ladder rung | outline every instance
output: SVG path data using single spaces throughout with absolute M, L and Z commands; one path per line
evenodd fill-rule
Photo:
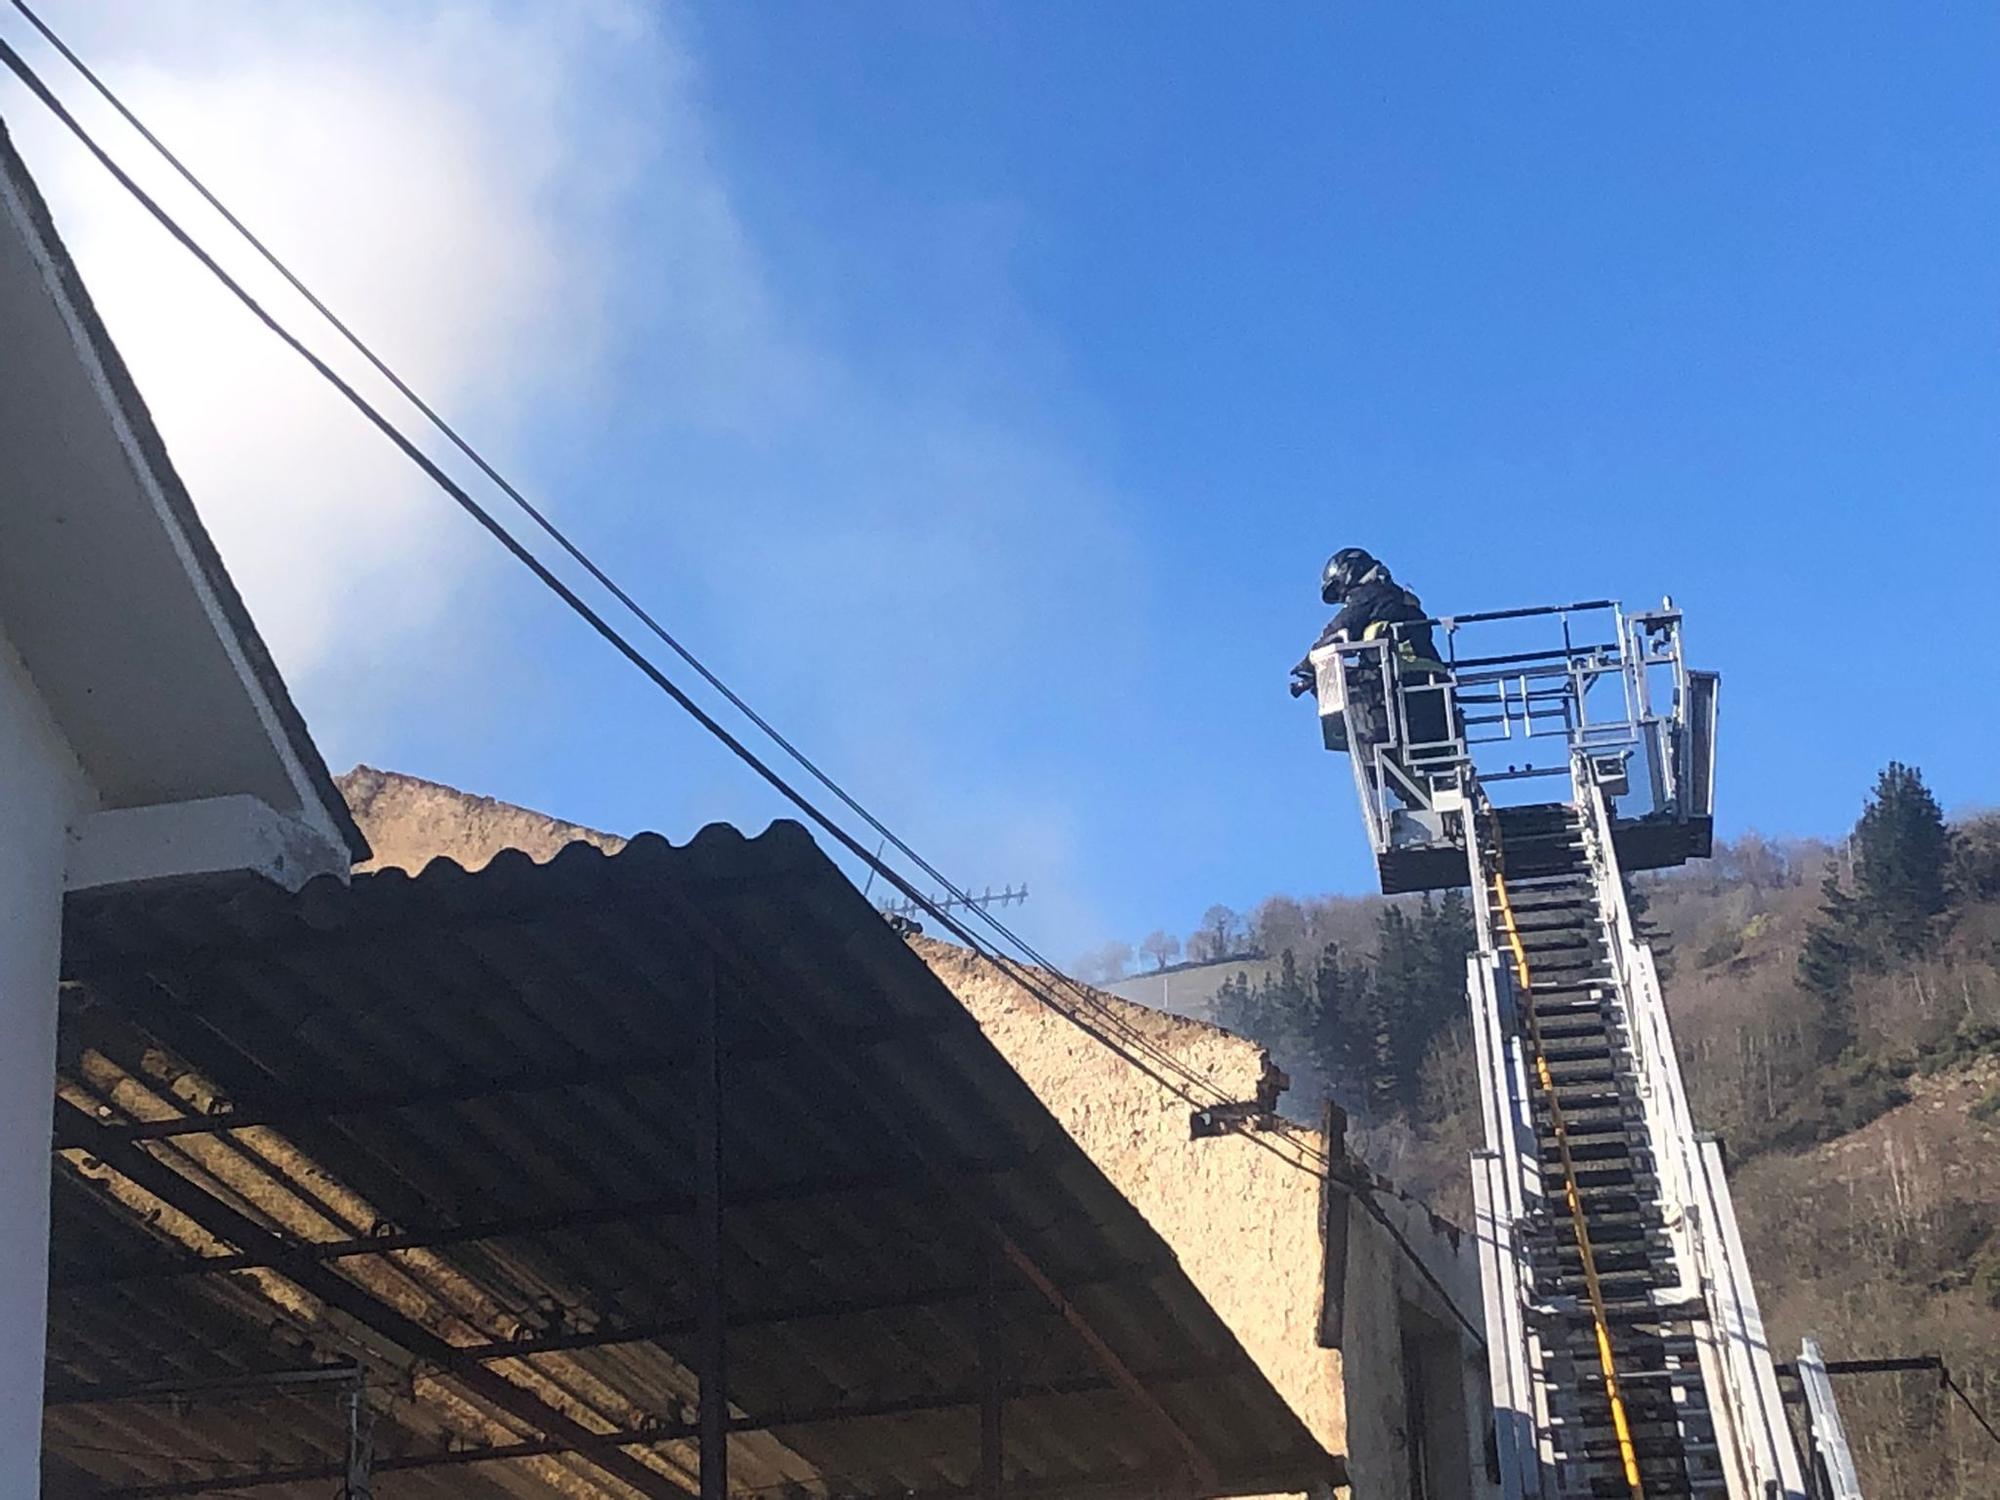
M 1571 1160 L 1577 1163 L 1623 1161 L 1649 1155 L 1645 1148 L 1626 1138 L 1622 1132 L 1622 1126 L 1603 1128 L 1586 1127 L 1573 1120 L 1568 1122 Z M 1543 1143 L 1539 1151 L 1543 1165 L 1560 1164 L 1560 1150 L 1552 1143 Z

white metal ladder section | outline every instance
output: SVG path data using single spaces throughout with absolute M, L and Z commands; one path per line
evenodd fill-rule
M 1586 757 L 1577 757 L 1572 804 L 1468 812 L 1465 842 L 1480 947 L 1469 960 L 1469 992 L 1482 1094 L 1484 1146 L 1472 1166 L 1502 1493 L 1510 1500 L 1703 1495 L 1739 1500 L 1806 1500 L 1808 1492 L 1740 1240 L 1718 1145 L 1695 1132 L 1651 952 L 1634 935 L 1605 802 Z

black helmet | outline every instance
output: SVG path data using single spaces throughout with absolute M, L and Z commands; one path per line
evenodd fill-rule
M 1381 567 L 1380 563 L 1364 549 L 1352 547 L 1339 550 L 1328 561 L 1322 573 L 1322 598 L 1325 603 L 1331 605 L 1341 603 L 1351 589 L 1369 573 Z

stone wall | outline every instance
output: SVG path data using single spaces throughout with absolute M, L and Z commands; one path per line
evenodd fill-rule
M 358 872 L 394 867 L 415 875 L 434 858 L 449 858 L 471 872 L 482 867 L 502 849 L 515 848 L 544 863 L 573 841 L 590 843 L 610 853 L 622 848 L 626 839 L 555 819 L 540 813 L 422 779 L 361 765 L 334 780 L 373 847 L 373 859 L 355 867 Z
M 1011 977 L 963 948 L 918 937 L 912 945 L 981 1023 L 983 1030 L 1093 1160 L 1170 1244 L 1185 1270 L 1315 1436 L 1337 1453 L 1346 1449 L 1339 1356 L 1318 1343 L 1324 1263 L 1320 1232 L 1321 1184 L 1243 1133 L 1193 1139 L 1191 1105 L 1038 1000 Z M 1120 1018 L 1235 1101 L 1269 1097 L 1281 1082 L 1262 1047 L 1215 1027 L 1098 995 Z M 1299 1130 L 1315 1149 L 1324 1149 L 1319 1132 Z

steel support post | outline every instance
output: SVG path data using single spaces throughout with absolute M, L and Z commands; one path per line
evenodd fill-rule
M 979 1483 L 979 1500 L 1002 1500 L 1004 1481 L 1004 1440 L 1003 1417 L 1005 1384 L 999 1324 L 1000 1272 L 998 1248 L 988 1245 L 980 1250 L 982 1282 L 978 1307 L 981 1402 L 981 1433 Z
M 341 1500 L 373 1500 L 372 1471 L 374 1414 L 365 1401 L 365 1375 L 358 1369 L 345 1395 L 346 1437 L 346 1470 Z
M 977 1187 L 958 1180 L 942 1169 L 932 1168 L 933 1179 L 969 1222 L 980 1225 L 997 1245 L 1004 1260 L 1058 1312 L 1083 1341 L 1093 1360 L 1183 1454 L 1185 1464 L 1202 1493 L 1215 1494 L 1221 1481 L 1211 1458 L 1099 1333 L 1075 1302 L 1064 1293 L 1028 1252 L 1007 1233 L 993 1203 Z M 746 982 L 757 983 L 757 971 L 737 940 L 721 930 L 683 896 L 663 890 L 666 913 L 717 958 L 725 959 Z M 829 1086 L 856 1087 L 864 1100 L 870 1075 L 846 1059 L 828 1058 Z M 897 1120 L 891 1126 L 906 1134 L 908 1125 Z M 912 1154 L 922 1157 L 920 1146 Z
M 697 1114 L 695 1177 L 698 1228 L 700 1323 L 699 1362 L 699 1500 L 726 1500 L 728 1427 L 726 1314 L 724 1276 L 722 1155 L 723 1145 L 723 1077 L 720 1038 L 720 991 L 712 953 L 706 957 L 700 982 L 700 1046 L 696 1074 Z

